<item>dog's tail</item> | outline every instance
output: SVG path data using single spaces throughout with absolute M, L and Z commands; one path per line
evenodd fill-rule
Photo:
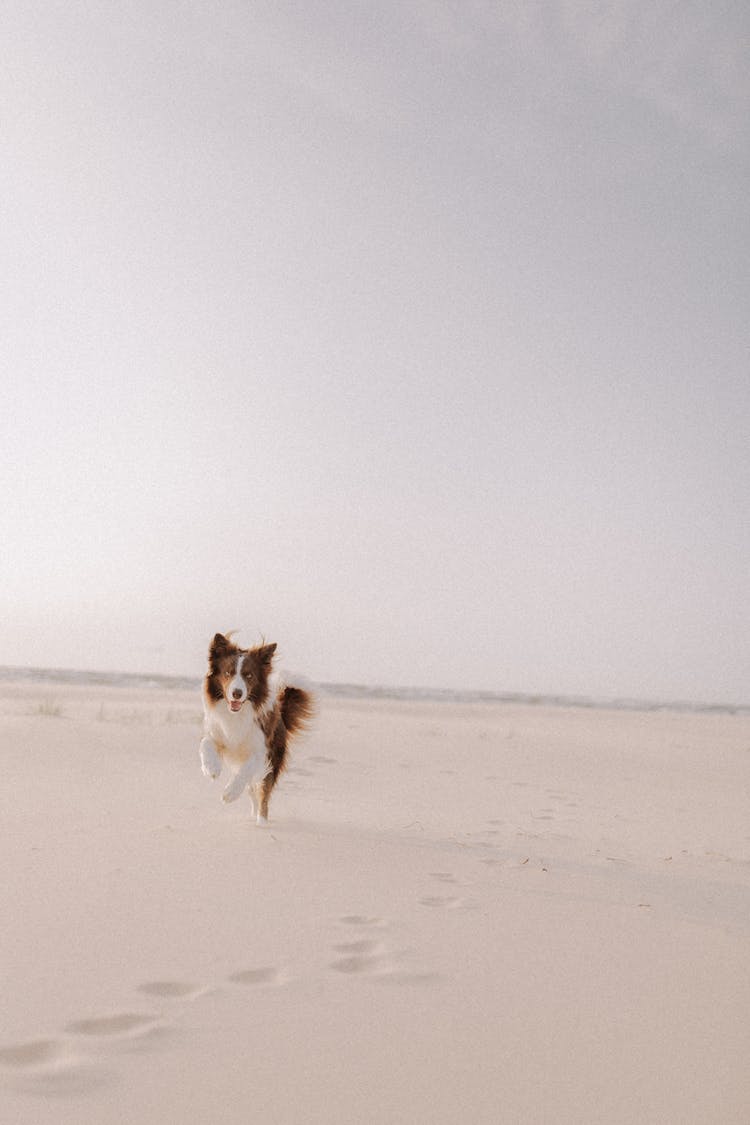
M 279 698 L 281 718 L 287 732 L 290 736 L 308 728 L 316 712 L 315 697 L 307 685 L 303 686 L 301 682 L 287 683 L 282 684 L 279 691 Z
M 274 675 L 271 687 L 270 697 L 273 701 L 272 708 L 268 710 L 262 724 L 266 740 L 267 754 L 270 770 L 269 778 L 266 782 L 266 799 L 281 772 L 285 771 L 288 761 L 288 741 L 298 732 L 308 727 L 316 711 L 315 696 L 308 686 L 296 677 L 294 679 L 282 673 L 278 678 Z

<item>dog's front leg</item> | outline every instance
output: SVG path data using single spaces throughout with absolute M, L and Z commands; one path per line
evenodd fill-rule
M 245 790 L 261 781 L 266 775 L 270 767 L 266 764 L 264 755 L 255 752 L 247 761 L 242 764 L 234 778 L 224 791 L 222 799 L 228 803 L 238 799 Z
M 222 760 L 217 750 L 214 741 L 207 737 L 203 737 L 199 748 L 202 771 L 206 776 L 214 779 L 218 777 L 222 770 Z

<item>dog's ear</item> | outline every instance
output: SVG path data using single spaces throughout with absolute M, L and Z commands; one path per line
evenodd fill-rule
M 220 633 L 216 633 L 211 642 L 209 650 L 209 660 L 212 666 L 230 651 L 232 646 L 228 637 Z
M 272 659 L 277 647 L 276 642 L 271 644 L 265 645 L 256 650 L 259 663 L 265 666 L 270 666 Z

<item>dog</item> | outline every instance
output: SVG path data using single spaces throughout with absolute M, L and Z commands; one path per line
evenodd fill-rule
M 243 649 L 233 643 L 230 634 L 217 633 L 210 644 L 208 669 L 203 684 L 204 726 L 200 757 L 203 773 L 210 778 L 218 778 L 225 764 L 234 770 L 234 777 L 224 790 L 223 801 L 232 802 L 248 790 L 253 811 L 259 825 L 267 824 L 269 799 L 276 783 L 287 764 L 289 739 L 307 727 L 315 711 L 314 698 L 309 688 L 271 671 L 277 644 L 265 644 L 249 649 Z

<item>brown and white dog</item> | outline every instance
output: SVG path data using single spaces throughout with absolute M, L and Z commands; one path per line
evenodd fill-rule
M 306 727 L 314 711 L 314 698 L 309 690 L 289 677 L 276 675 L 271 669 L 277 644 L 266 644 L 245 650 L 232 643 L 231 634 L 216 633 L 209 648 L 209 666 L 203 685 L 204 735 L 200 745 L 201 766 L 206 777 L 217 778 L 225 764 L 234 769 L 235 775 L 222 794 L 225 802 L 235 801 L 247 789 L 259 825 L 267 823 L 269 798 L 279 776 L 287 764 L 289 737 Z

